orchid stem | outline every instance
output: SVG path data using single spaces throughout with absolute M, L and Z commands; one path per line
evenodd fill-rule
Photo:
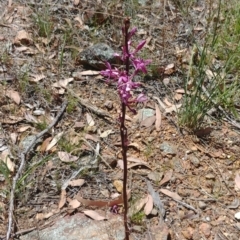
M 122 109 L 121 124 L 120 129 L 121 135 L 122 153 L 124 169 L 123 178 L 123 192 L 124 212 L 124 218 L 125 236 L 125 240 L 129 240 L 129 232 L 127 218 L 128 210 L 128 206 L 127 187 L 127 154 L 128 140 L 127 129 L 125 126 L 126 105 L 123 101 L 122 101 Z M 125 63 L 126 69 L 126 74 L 128 78 L 129 76 L 129 69 L 130 61 L 129 57 L 128 40 L 128 32 L 130 25 L 130 21 L 128 17 L 124 22 L 124 33 L 125 39 L 124 39 L 126 55 L 126 59 Z

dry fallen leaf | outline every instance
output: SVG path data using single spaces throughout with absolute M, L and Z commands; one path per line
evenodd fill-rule
M 181 100 L 183 95 L 178 93 L 177 92 L 174 96 L 174 99 L 177 101 Z
M 164 102 L 167 107 L 171 107 L 173 104 L 170 102 L 169 101 L 167 98 L 164 98 Z
M 6 96 L 13 100 L 17 105 L 19 105 L 21 101 L 21 98 L 18 92 L 16 91 L 10 90 L 6 92 Z
M 169 75 L 171 75 L 174 71 L 174 66 L 175 68 L 174 63 L 173 63 L 171 64 L 170 64 L 165 67 L 164 74 Z
M 138 143 L 134 142 L 131 143 L 127 146 L 129 147 L 133 147 L 137 149 L 137 150 L 141 150 L 141 148 Z
M 37 213 L 36 216 L 36 220 L 41 220 L 46 219 L 52 216 L 53 214 L 53 212 L 48 212 L 50 213 Z
M 114 131 L 110 129 L 111 130 L 107 130 L 100 134 L 101 139 L 102 138 L 104 138 L 109 137 L 107 136 L 111 134 L 114 133 Z
M 175 104 L 177 105 L 173 105 L 170 107 L 165 109 L 165 111 L 166 113 L 177 112 L 177 108 L 178 109 L 183 105 L 181 104 Z
M 82 28 L 84 25 L 82 20 L 80 16 L 78 16 L 73 19 L 78 23 L 77 26 L 77 27 Z
M 81 204 L 77 199 L 74 199 L 69 202 L 69 206 L 74 209 L 78 208 Z
M 93 76 L 91 75 L 96 75 L 100 74 L 100 71 L 86 70 L 88 71 L 83 71 L 79 73 L 82 75 L 88 75 Z
M 73 180 L 69 181 L 69 185 L 72 186 L 82 186 L 85 182 L 85 180 L 83 179 L 75 179 L 77 180 Z
M 78 160 L 79 158 L 78 156 L 74 156 L 66 152 L 60 151 L 58 152 L 58 156 L 62 162 L 72 162 Z
M 156 131 L 160 131 L 161 121 L 161 112 L 159 108 L 158 104 L 155 104 L 156 119 L 155 124 Z
M 7 149 L 3 151 L 0 155 L 0 161 L 3 161 L 7 166 L 9 170 L 9 171 L 14 172 L 15 167 L 15 163 L 11 161 L 11 159 L 9 157 L 9 150 Z
M 53 87 L 60 88 L 62 87 L 65 88 L 67 87 L 68 83 L 72 82 L 74 79 L 75 78 L 66 78 L 68 79 L 60 80 L 52 85 Z
M 18 31 L 16 36 L 14 40 L 14 44 L 21 45 L 19 44 L 27 45 L 31 43 L 32 41 L 32 40 L 29 35 L 25 30 L 21 30 L 19 31 Z
M 86 113 L 86 117 L 88 125 L 90 126 L 94 126 L 95 124 L 95 123 L 92 117 L 89 113 Z
M 47 77 L 43 74 L 35 74 L 37 75 L 32 75 L 31 74 L 32 78 L 31 77 L 29 81 L 31 82 L 35 82 L 36 83 L 44 79 L 45 78 Z
M 10 136 L 11 140 L 13 144 L 16 144 L 18 136 L 18 134 L 14 132 L 15 133 L 11 133 Z
M 4 116 L 0 116 L 0 122 L 6 124 L 14 124 L 16 123 L 24 120 L 24 118 L 20 116 L 12 115 L 6 115 L 8 116 L 2 115 Z
M 236 174 L 235 179 L 235 190 L 239 191 L 240 189 L 240 175 L 238 174 Z
M 149 194 L 148 193 L 147 200 L 146 204 L 144 208 L 144 213 L 147 215 L 149 215 L 151 212 L 153 208 L 153 199 L 151 195 Z
M 173 172 L 172 168 L 170 171 L 169 169 L 169 171 L 165 173 L 164 177 L 159 184 L 159 186 L 160 186 L 171 180 Z
M 64 190 L 62 190 L 59 203 L 58 208 L 60 209 L 65 205 L 66 201 L 66 191 Z
M 123 181 L 119 180 L 114 180 L 113 184 L 119 193 L 121 193 L 123 189 Z
M 56 145 L 56 144 L 61 138 L 64 132 L 61 132 L 57 134 L 52 140 L 48 146 L 47 145 L 46 151 L 49 151 L 52 147 Z
M 149 165 L 145 162 L 141 160 L 132 164 L 128 164 L 127 167 L 127 169 L 133 168 L 134 167 L 143 165 L 144 166 L 150 169 L 151 169 Z M 118 165 L 120 169 L 124 169 L 123 162 L 123 160 L 118 160 L 117 162 L 117 166 Z M 132 160 L 126 159 L 129 161 L 130 161 Z
M 166 195 L 174 199 L 179 200 L 181 201 L 182 199 L 178 194 L 170 191 L 166 189 L 160 189 L 161 192 Z
M 95 135 L 85 134 L 85 136 L 84 136 L 86 140 L 90 140 L 94 142 L 99 142 L 99 140 L 100 140 L 98 136 Z
M 48 137 L 50 138 L 46 138 L 43 142 L 39 150 L 39 151 L 43 153 L 44 152 L 45 152 L 47 147 L 52 139 L 52 137 Z
M 87 210 L 83 211 L 84 214 L 95 220 L 99 220 L 97 221 L 108 219 L 106 217 L 102 216 L 98 213 L 96 211 L 90 210 Z
M 148 197 L 146 197 L 141 199 L 140 199 L 136 201 L 133 205 L 131 205 L 130 209 L 129 207 L 128 216 L 130 217 L 135 214 L 139 212 L 143 207 L 146 203 L 148 199 Z
M 178 89 L 174 91 L 177 93 L 182 94 L 186 93 L 185 92 L 185 90 L 183 89 Z
M 30 126 L 22 126 L 16 131 L 19 133 L 20 133 L 24 132 L 30 128 Z
M 156 119 L 156 116 L 150 116 L 152 117 L 148 117 L 141 122 L 140 125 L 140 126 L 149 127 L 153 125 Z

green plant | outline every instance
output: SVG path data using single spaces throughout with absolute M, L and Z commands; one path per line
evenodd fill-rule
M 35 124 L 37 129 L 40 129 L 38 130 L 42 131 L 48 127 L 48 124 L 45 119 L 44 120 Z
M 37 168 L 41 166 L 45 163 L 50 159 L 52 158 L 52 156 L 51 154 L 43 158 L 39 161 L 35 163 L 31 164 L 29 164 L 26 168 L 26 170 L 19 180 L 17 181 L 16 188 L 16 193 L 21 193 L 23 188 L 27 187 L 26 186 L 26 183 L 27 179 Z M 37 156 L 35 156 L 33 160 L 38 158 L 37 157 Z M 30 184 L 32 183 L 27 183 Z
M 11 183 L 10 177 L 9 177 L 11 173 L 9 169 L 8 168 L 6 163 L 0 159 L 0 174 L 2 174 L 5 180 L 8 184 L 12 184 Z
M 144 150 L 144 152 L 143 152 L 145 157 L 147 158 L 151 157 L 154 152 L 153 151 L 153 147 L 151 143 L 148 143 Z
M 69 140 L 64 137 L 63 137 L 59 140 L 58 145 L 61 151 L 64 151 L 70 153 L 72 152 L 77 148 L 76 145 L 72 144 Z
M 235 105 L 240 87 L 238 78 L 239 74 L 240 58 L 238 57 L 240 53 L 240 46 L 239 42 L 240 36 L 239 28 L 240 22 L 240 4 L 235 5 L 235 10 L 231 9 L 231 13 L 236 15 L 235 18 L 235 23 L 232 28 L 231 21 L 227 20 L 225 25 L 221 24 L 222 13 L 226 12 L 226 6 L 221 4 L 221 0 L 219 0 L 219 4 L 216 13 L 209 14 L 209 26 L 203 47 L 194 45 L 188 73 L 185 79 L 185 91 L 186 93 L 183 106 L 179 113 L 179 122 L 181 126 L 187 127 L 193 130 L 198 130 L 204 122 L 206 116 L 211 109 L 216 108 L 221 116 L 223 113 L 222 109 L 237 118 L 238 114 Z M 229 29 L 230 28 L 236 29 L 230 34 Z M 232 14 L 228 17 L 226 18 L 232 18 Z M 229 81 L 228 77 L 232 79 Z
M 49 39 L 51 34 L 53 30 L 53 23 L 51 14 L 48 7 L 46 6 L 44 6 L 41 12 L 39 12 L 34 15 L 34 22 L 36 26 L 38 31 L 38 34 L 40 37 L 44 37 Z
M 131 216 L 131 221 L 136 224 L 142 224 L 143 221 L 145 217 L 145 213 L 142 211 L 140 211 L 136 213 Z
M 191 129 L 196 130 L 203 124 L 204 118 L 209 110 L 214 106 L 213 102 L 213 98 L 214 98 L 216 94 L 217 78 L 213 79 L 208 86 L 209 96 L 204 95 L 205 82 L 206 78 L 206 66 L 207 50 L 205 46 L 199 54 L 200 49 L 195 46 L 193 49 L 193 52 L 189 69 L 188 74 L 185 80 L 184 88 L 186 93 L 190 90 L 192 91 L 188 94 L 186 94 L 184 100 L 184 104 L 182 108 L 179 113 L 179 122 L 180 126 L 185 126 Z M 200 56 L 199 61 L 194 61 L 196 54 Z
M 19 81 L 19 85 L 21 93 L 22 92 L 26 92 L 27 87 L 28 89 L 29 83 L 29 72 L 27 68 L 26 70 L 21 73 L 20 74 L 18 77 Z
M 71 94 L 70 92 L 67 97 L 68 98 L 68 102 L 67 109 L 66 109 L 69 114 L 73 112 L 76 108 L 78 104 L 78 100 L 72 95 Z

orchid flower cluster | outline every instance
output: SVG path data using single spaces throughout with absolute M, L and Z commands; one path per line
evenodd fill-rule
M 116 54 L 114 55 L 120 58 L 125 66 L 125 70 L 118 68 L 113 68 L 109 62 L 106 62 L 106 70 L 101 71 L 101 74 L 106 77 L 108 82 L 112 81 L 117 83 L 118 92 L 121 100 L 121 104 L 120 129 L 121 140 L 123 161 L 123 192 L 124 214 L 125 240 L 129 240 L 129 232 L 127 218 L 128 207 L 127 186 L 127 161 L 128 139 L 127 129 L 125 125 L 126 107 L 128 107 L 133 113 L 137 112 L 131 108 L 131 104 L 138 102 L 143 102 L 147 100 L 146 96 L 142 93 L 137 96 L 138 97 L 133 98 L 133 90 L 138 88 L 142 84 L 139 82 L 134 82 L 133 80 L 136 75 L 140 72 L 147 73 L 146 66 L 152 61 L 148 60 L 144 60 L 136 57 L 137 53 L 142 49 L 146 42 L 145 40 L 140 42 L 136 48 L 130 51 L 132 48 L 131 40 L 132 36 L 136 33 L 137 29 L 135 27 L 129 32 L 130 23 L 130 19 L 126 18 L 124 22 L 124 26 L 122 29 L 124 40 L 124 45 L 122 49 L 122 55 Z M 113 210 L 117 212 L 117 205 Z
M 134 82 L 133 80 L 136 75 L 140 72 L 147 73 L 146 67 L 152 60 L 145 60 L 136 57 L 137 53 L 145 46 L 146 40 L 141 41 L 138 45 L 137 48 L 130 52 L 131 44 L 131 39 L 133 35 L 137 32 L 137 28 L 133 28 L 130 32 L 126 31 L 126 26 L 122 28 L 123 35 L 127 35 L 127 43 L 122 48 L 122 55 L 115 54 L 116 57 L 119 57 L 126 66 L 126 70 L 121 70 L 117 68 L 112 68 L 109 62 L 106 62 L 106 70 L 101 71 L 101 75 L 107 77 L 107 81 L 113 81 L 117 82 L 117 86 L 118 90 L 122 103 L 126 104 L 129 109 L 134 112 L 134 110 L 130 108 L 130 104 L 136 102 L 143 102 L 147 100 L 147 97 L 143 93 L 139 94 L 135 99 L 132 95 L 132 90 L 136 89 L 142 84 L 139 82 Z M 133 66 L 134 70 L 130 76 L 129 72 L 129 66 Z

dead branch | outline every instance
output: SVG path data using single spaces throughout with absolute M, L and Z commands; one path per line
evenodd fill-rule
M 110 121 L 112 121 L 111 117 L 108 113 L 92 104 L 88 101 L 86 99 L 80 98 L 76 93 L 75 95 L 74 91 L 68 88 L 65 88 L 66 90 L 78 100 L 80 104 L 90 110 L 97 115 L 108 119 Z
M 9 213 L 8 223 L 8 227 L 6 236 L 6 240 L 9 240 L 11 233 L 12 226 L 13 222 L 12 215 L 13 217 L 14 205 L 14 199 L 15 195 L 14 195 L 16 187 L 16 184 L 22 173 L 25 165 L 26 160 L 26 156 L 30 151 L 36 144 L 38 139 L 39 139 L 45 134 L 54 126 L 55 126 L 61 116 L 65 110 L 67 106 L 67 101 L 65 101 L 62 106 L 57 116 L 47 128 L 36 135 L 35 136 L 31 143 L 24 151 L 20 152 L 19 156 L 21 160 L 19 168 L 14 178 L 13 179 L 12 187 L 10 197 L 10 202 L 9 209 L 8 213 Z

